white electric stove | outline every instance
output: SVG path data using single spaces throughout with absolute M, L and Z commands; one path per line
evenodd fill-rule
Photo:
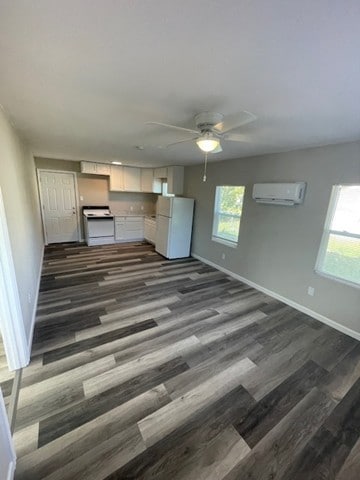
M 84 225 L 85 240 L 88 246 L 111 244 L 114 243 L 114 217 L 111 212 L 109 206 L 83 206 L 82 211 L 83 211 Z

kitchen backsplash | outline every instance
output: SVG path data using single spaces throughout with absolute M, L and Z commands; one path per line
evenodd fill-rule
M 80 199 L 80 206 L 87 205 L 109 205 L 112 212 L 116 214 L 153 214 L 155 210 L 157 194 L 121 192 L 109 192 L 108 187 L 108 179 L 98 177 L 82 176 L 78 175 L 78 187 Z

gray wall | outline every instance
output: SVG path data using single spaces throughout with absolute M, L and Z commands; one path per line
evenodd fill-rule
M 360 183 L 360 143 L 349 143 L 278 154 L 222 162 L 210 163 L 208 167 L 207 183 L 202 183 L 202 166 L 187 167 L 185 171 L 185 194 L 196 199 L 192 252 L 197 254 L 257 284 L 327 317 L 344 326 L 360 332 L 360 289 L 343 284 L 320 276 L 313 271 L 321 238 L 331 190 L 333 184 L 352 183 Z M 246 185 L 246 190 L 238 246 L 234 249 L 211 240 L 214 201 L 216 185 Z M 277 206 L 256 204 L 251 197 L 253 183 L 268 182 L 282 182 L 303 181 L 307 182 L 307 190 L 304 204 L 296 207 Z M 312 286 L 316 289 L 314 297 L 310 297 L 307 293 L 308 286 Z M 223 252 L 226 256 L 225 260 L 220 259 Z
M 33 158 L 28 148 L 21 141 L 2 110 L 0 108 L 0 185 L 4 201 L 7 222 L 15 267 L 16 275 L 26 333 L 29 340 L 33 314 L 36 307 L 35 302 L 37 292 L 38 280 L 41 269 L 41 265 L 43 246 L 43 239 L 35 171 Z

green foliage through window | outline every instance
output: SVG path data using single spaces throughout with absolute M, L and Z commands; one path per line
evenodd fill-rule
M 244 186 L 218 186 L 216 189 L 215 206 L 213 228 L 213 237 L 223 239 L 230 242 L 236 243 L 238 240 L 239 230 L 243 204 L 245 188 Z

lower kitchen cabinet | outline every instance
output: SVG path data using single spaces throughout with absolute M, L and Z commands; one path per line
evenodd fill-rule
M 115 242 L 126 242 L 144 240 L 144 216 L 115 216 Z
M 125 217 L 115 217 L 115 241 L 117 242 L 126 241 L 125 230 Z
M 150 218 L 145 218 L 144 223 L 144 239 L 150 243 L 155 244 L 156 230 L 156 219 Z

